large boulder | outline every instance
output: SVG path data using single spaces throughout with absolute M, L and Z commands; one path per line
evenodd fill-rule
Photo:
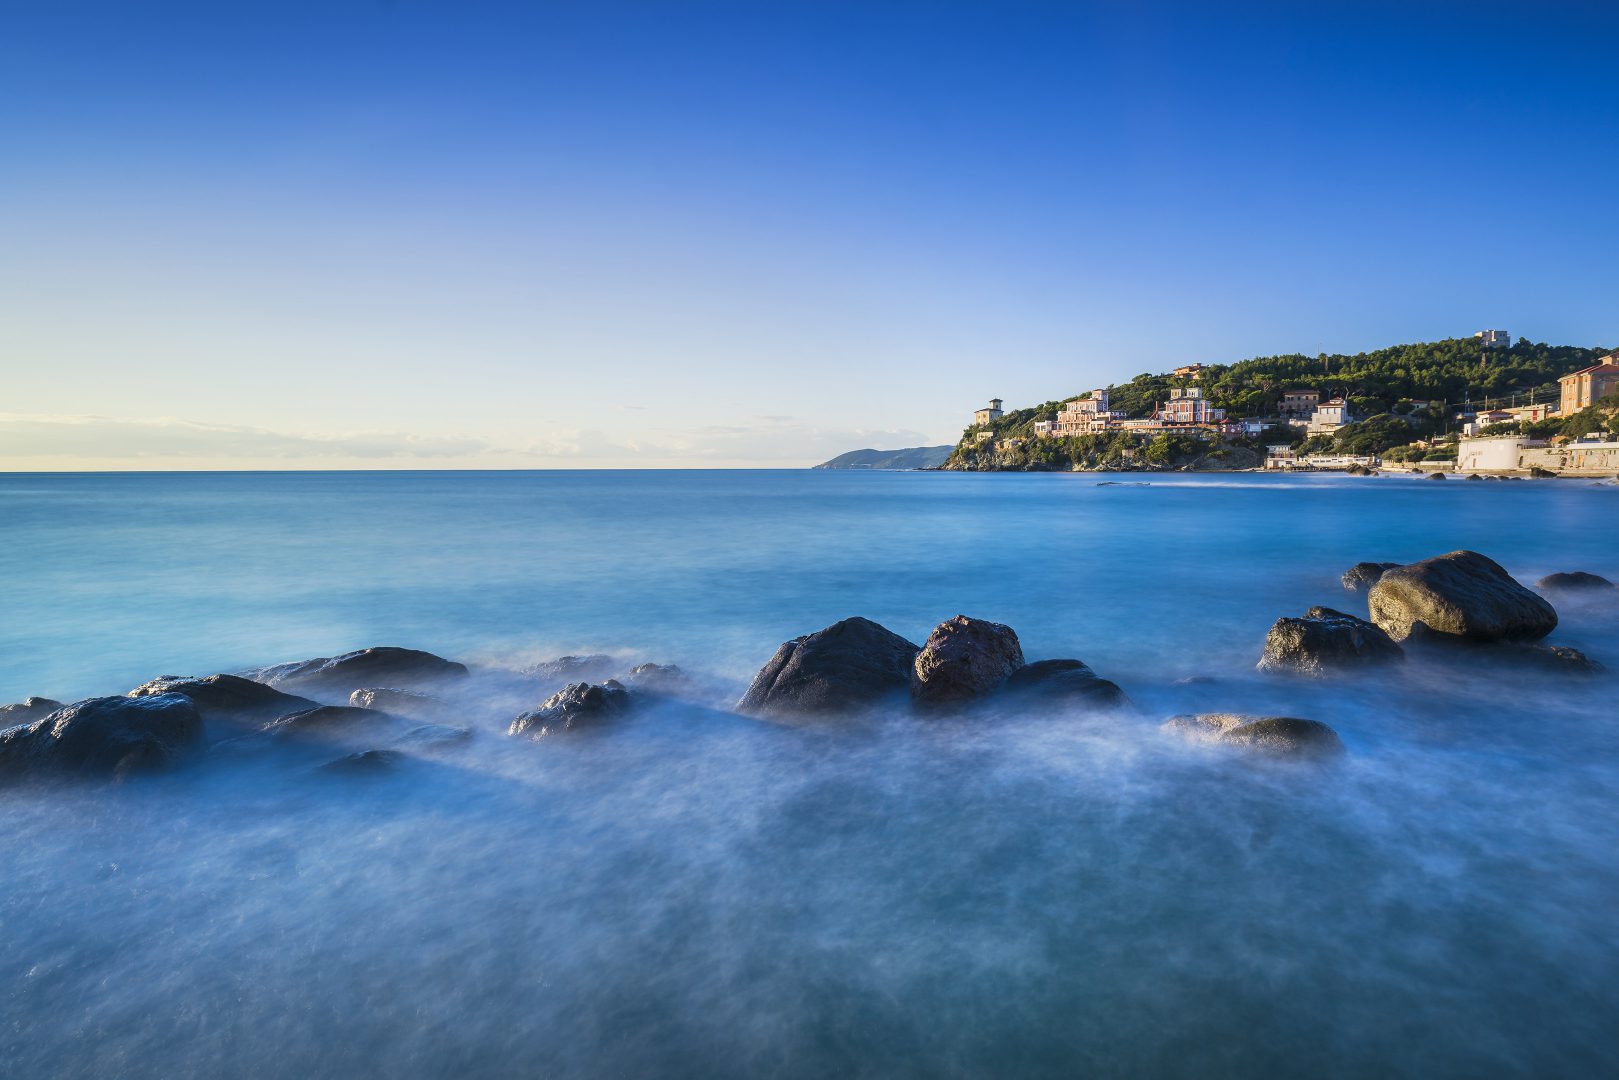
M 351 707 L 384 711 L 395 715 L 425 720 L 437 719 L 451 711 L 451 706 L 443 700 L 421 692 L 396 688 L 373 687 L 356 690 L 350 696 L 348 702 Z
M 1351 615 L 1325 607 L 1310 607 L 1302 618 L 1280 618 L 1268 633 L 1258 668 L 1265 671 L 1285 671 L 1319 675 L 1334 671 L 1396 662 L 1404 659 L 1404 650 L 1377 626 Z
M 909 688 L 918 647 L 874 622 L 855 616 L 816 632 L 781 644 L 771 660 L 758 672 L 736 709 L 752 715 L 781 717 L 845 712 L 868 707 Z
M 1541 640 L 1557 626 L 1557 613 L 1547 601 L 1522 585 L 1495 562 L 1482 554 L 1462 550 L 1386 571 L 1367 596 L 1372 620 L 1397 642 L 1413 637 L 1472 643 Z
M 204 738 L 203 720 L 192 700 L 178 694 L 163 694 L 134 699 L 121 696 L 89 699 L 65 706 L 31 723 L 0 731 L 0 779 L 9 780 L 56 776 L 111 778 L 138 772 L 154 771 L 175 764 L 199 748 Z
M 1314 758 L 1335 756 L 1344 752 L 1342 741 L 1331 727 L 1317 721 L 1293 717 L 1266 717 L 1227 713 L 1181 715 L 1172 717 L 1162 725 L 1163 730 L 1194 742 L 1207 743 L 1272 756 L 1291 758 Z
M 1542 578 L 1535 583 L 1537 588 L 1547 592 L 1591 593 L 1612 592 L 1616 588 L 1614 583 L 1603 577 L 1586 572 L 1575 571 L 1555 573 Z
M 140 698 L 166 694 L 179 694 L 191 700 L 215 737 L 231 728 L 250 730 L 278 717 L 314 707 L 317 703 L 309 699 L 285 693 L 263 683 L 231 674 L 217 674 L 204 677 L 160 676 L 128 692 L 127 697 Z
M 1354 592 L 1366 592 L 1377 582 L 1386 571 L 1397 567 L 1401 564 L 1391 562 L 1358 562 L 1340 577 L 1345 589 Z
M 385 687 L 418 690 L 431 689 L 447 681 L 465 678 L 469 672 L 464 665 L 423 651 L 394 647 L 373 647 L 337 656 L 275 665 L 246 674 L 284 691 L 346 699 L 354 690 L 372 687 Z
M 554 694 L 534 710 L 520 714 L 510 723 L 508 736 L 521 736 L 536 740 L 555 734 L 600 726 L 628 710 L 631 703 L 629 692 L 619 683 L 610 680 L 600 685 L 575 682 Z
M 1024 657 L 1015 631 L 1006 625 L 959 615 L 936 626 L 914 661 L 911 688 L 912 699 L 922 706 L 943 706 L 966 703 L 999 689 L 1015 671 L 1024 666 Z
M 1129 706 L 1129 700 L 1116 684 L 1100 677 L 1087 665 L 1076 659 L 1048 659 L 1027 664 L 1017 669 L 1007 678 L 1004 688 L 1006 694 L 1042 704 L 1073 703 L 1096 708 L 1115 708 Z
M 31 696 L 22 702 L 4 705 L 0 705 L 0 729 L 33 722 L 63 707 L 63 702 L 41 697 Z

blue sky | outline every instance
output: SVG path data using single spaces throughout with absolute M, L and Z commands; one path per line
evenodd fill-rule
M 508 4 L 399 0 L 358 4 L 0 4 L 0 468 L 800 465 L 852 448 L 952 441 L 984 398 L 1030 404 L 1171 365 L 1279 352 L 1350 351 L 1502 327 L 1540 341 L 1619 345 L 1619 188 L 1611 158 L 1619 143 L 1618 6 L 1538 4 Z

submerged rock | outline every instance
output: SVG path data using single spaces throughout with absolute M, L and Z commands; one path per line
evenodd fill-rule
M 682 669 L 675 665 L 662 665 L 654 663 L 644 663 L 634 667 L 623 677 L 622 682 L 630 689 L 651 694 L 671 696 L 689 692 L 692 688 L 691 680 Z
M 1396 568 L 1402 564 L 1391 562 L 1358 562 L 1342 575 L 1341 580 L 1345 589 L 1354 592 L 1365 592 L 1375 584 L 1387 570 Z
M 272 719 L 316 706 L 312 700 L 280 691 L 263 683 L 231 674 L 216 674 L 204 677 L 160 676 L 128 692 L 127 697 L 138 698 L 170 693 L 179 694 L 192 701 L 215 736 L 226 728 L 253 729 Z
M 1547 601 L 1519 583 L 1494 561 L 1477 552 L 1458 551 L 1387 571 L 1371 589 L 1368 600 L 1372 620 L 1397 642 L 1414 636 L 1477 643 L 1539 640 L 1557 627 L 1557 613 Z
M 365 776 L 393 773 L 406 756 L 396 751 L 381 749 L 372 749 L 346 755 L 319 766 L 317 771 L 324 773 Z
M 62 702 L 42 697 L 30 696 L 22 702 L 0 706 L 0 730 L 17 725 L 30 723 L 64 707 Z
M 433 696 L 416 691 L 393 688 L 374 687 L 356 690 L 349 696 L 349 705 L 353 707 L 384 711 L 395 715 L 421 719 L 439 718 L 451 710 L 449 703 Z
M 465 678 L 469 672 L 464 665 L 423 651 L 394 647 L 374 647 L 336 656 L 276 665 L 247 673 L 250 677 L 288 691 L 346 698 L 355 690 L 371 687 L 429 689 L 446 681 Z
M 510 736 L 524 736 L 536 740 L 556 733 L 598 726 L 627 711 L 630 704 L 630 693 L 619 683 L 610 680 L 600 685 L 581 683 L 571 684 L 550 697 L 535 710 L 521 714 L 512 721 L 506 733 Z
M 204 737 L 203 719 L 192 701 L 180 694 L 161 694 L 134 699 L 122 696 L 95 698 L 67 705 L 35 721 L 0 732 L 0 778 L 9 780 L 53 776 L 112 778 L 138 772 L 155 771 L 177 763 L 201 747 Z
M 981 697 L 1000 688 L 1016 670 L 1024 666 L 1024 657 L 1015 631 L 1006 625 L 959 615 L 937 626 L 915 658 L 911 683 L 911 696 L 919 705 L 934 706 L 964 703 Z
M 1605 667 L 1579 650 L 1572 647 L 1542 643 L 1504 643 L 1483 649 L 1480 655 L 1493 665 L 1521 668 L 1554 674 L 1581 675 L 1595 675 L 1606 671 Z
M 1072 701 L 1098 708 L 1128 707 L 1130 701 L 1116 684 L 1100 677 L 1087 665 L 1076 659 L 1049 659 L 1027 664 L 1013 672 L 1007 679 L 1003 689 L 1006 694 L 1043 702 Z
M 430 723 L 416 726 L 406 731 L 395 741 L 394 745 L 429 753 L 448 749 L 465 744 L 473 738 L 473 731 L 469 728 Z
M 1268 633 L 1258 668 L 1265 671 L 1289 671 L 1320 675 L 1333 671 L 1397 662 L 1404 659 L 1404 650 L 1376 625 L 1348 614 L 1316 605 L 1308 610 L 1302 618 L 1280 618 Z
M 546 680 L 586 680 L 610 673 L 616 666 L 617 662 L 613 657 L 603 654 L 568 655 L 534 664 L 521 670 L 522 674 Z
M 870 620 L 852 616 L 817 632 L 782 643 L 770 661 L 759 671 L 737 706 L 739 712 L 764 716 L 781 716 L 826 714 L 866 708 L 909 688 L 918 647 Z
M 1162 725 L 1162 730 L 1192 741 L 1237 748 L 1261 754 L 1293 758 L 1332 757 L 1344 753 L 1342 741 L 1332 727 L 1317 721 L 1293 717 L 1265 717 L 1227 713 L 1185 714 L 1172 717 Z
M 1557 592 L 1581 592 L 1590 593 L 1616 590 L 1615 584 L 1604 577 L 1586 572 L 1560 572 L 1543 577 L 1536 582 L 1536 587 L 1544 591 Z
M 317 706 L 278 718 L 261 728 L 259 734 L 278 738 L 323 739 L 344 738 L 359 734 L 372 734 L 402 727 L 398 719 L 383 711 L 349 706 Z

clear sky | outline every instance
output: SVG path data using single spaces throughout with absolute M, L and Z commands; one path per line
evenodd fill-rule
M 1553 343 L 1619 345 L 1618 4 L 1403 4 L 760 3 L 227 2 L 0 2 L 0 468 L 225 467 L 574 467 L 809 464 L 847 449 L 951 442 L 990 395 L 1027 405 L 1175 364 L 1283 352 L 1351 351 L 1495 328 Z

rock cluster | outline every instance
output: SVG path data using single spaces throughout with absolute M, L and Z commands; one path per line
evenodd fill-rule
M 631 703 L 629 691 L 619 683 L 610 680 L 604 684 L 573 683 L 554 694 L 534 710 L 520 714 L 510 724 L 507 734 L 538 740 L 554 734 L 599 726 L 627 711 Z

